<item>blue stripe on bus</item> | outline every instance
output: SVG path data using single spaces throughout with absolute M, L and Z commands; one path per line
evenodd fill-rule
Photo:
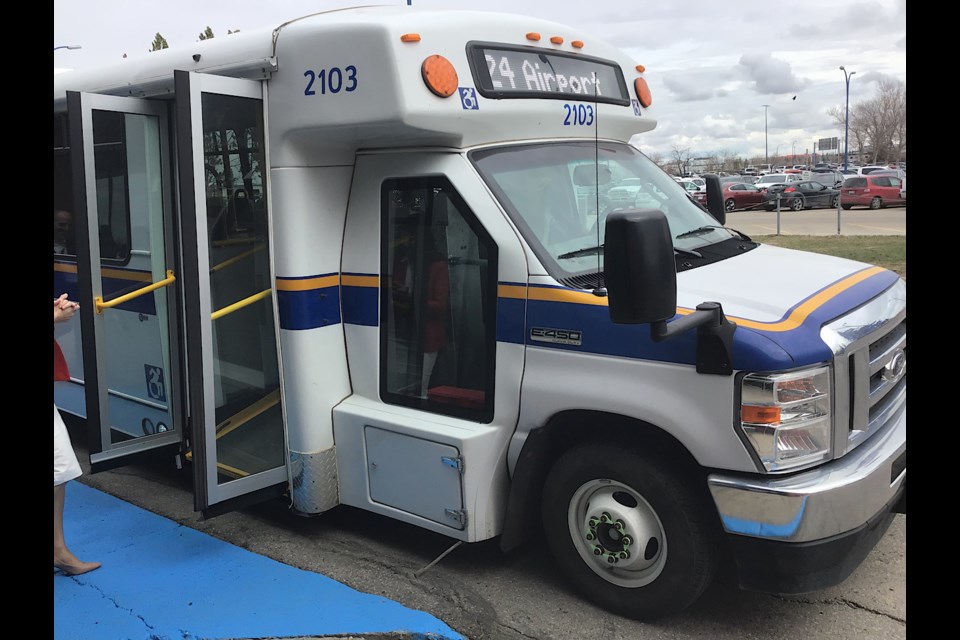
M 517 344 L 524 344 L 524 320 L 526 300 L 513 298 L 499 297 L 497 303 L 497 341 Z
M 366 326 L 379 326 L 379 287 L 344 285 L 342 289 L 344 323 Z
M 339 287 L 333 286 L 319 289 L 296 291 L 277 290 L 277 296 L 280 325 L 282 329 L 293 330 L 300 330 L 311 329 L 341 323 L 340 308 Z

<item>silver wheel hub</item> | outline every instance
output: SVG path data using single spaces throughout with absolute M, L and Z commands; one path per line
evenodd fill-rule
M 595 480 L 582 485 L 574 495 L 569 506 L 568 521 L 574 543 L 583 560 L 597 573 L 609 581 L 622 586 L 634 587 L 643 586 L 656 578 L 662 569 L 666 558 L 666 541 L 662 525 L 654 510 L 641 495 L 623 484 L 607 480 Z

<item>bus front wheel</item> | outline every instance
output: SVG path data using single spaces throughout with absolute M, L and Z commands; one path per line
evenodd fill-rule
M 583 596 L 614 613 L 641 620 L 649 620 L 680 612 L 697 600 L 712 580 L 719 563 L 719 528 L 707 497 L 690 478 L 677 473 L 662 457 L 600 444 L 586 444 L 571 449 L 556 461 L 546 480 L 542 510 L 546 540 L 563 573 Z

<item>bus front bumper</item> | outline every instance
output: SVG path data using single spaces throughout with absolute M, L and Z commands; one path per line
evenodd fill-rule
M 730 474 L 710 474 L 708 484 L 737 564 L 741 587 L 748 590 L 785 594 L 800 594 L 818 590 L 841 583 L 859 566 L 887 530 L 897 512 L 906 514 L 906 408 L 905 403 L 883 430 L 843 457 L 816 468 L 786 477 L 739 476 Z

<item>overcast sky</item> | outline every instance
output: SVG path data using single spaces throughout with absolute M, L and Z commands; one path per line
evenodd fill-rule
M 798 3 L 772 3 L 767 0 L 589 0 L 411 0 L 414 7 L 439 7 L 508 12 L 545 18 L 578 27 L 585 41 L 592 35 L 625 49 L 646 71 L 658 127 L 633 142 L 648 154 L 670 155 L 674 149 L 688 150 L 693 156 L 727 152 L 748 157 L 812 152 L 814 140 L 844 136 L 843 130 L 825 113 L 831 108 L 845 105 L 845 79 L 839 65 L 857 73 L 850 82 L 850 105 L 874 98 L 879 80 L 892 79 L 906 82 L 906 0 L 804 0 Z M 158 31 L 172 48 L 192 44 L 208 25 L 219 38 L 229 31 L 274 27 L 287 20 L 318 11 L 362 4 L 407 5 L 407 0 L 352 2 L 325 0 L 54 0 L 54 46 L 79 45 L 81 50 L 54 50 L 54 67 L 82 69 L 120 61 L 125 52 L 130 57 L 146 55 Z

